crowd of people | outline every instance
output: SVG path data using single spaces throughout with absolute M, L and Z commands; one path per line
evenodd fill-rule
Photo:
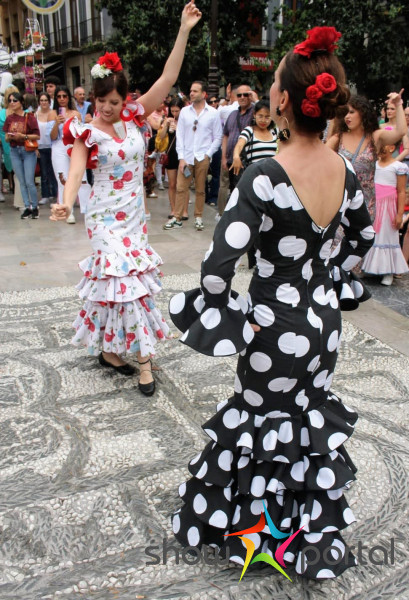
M 4 117 L 4 163 L 9 155 L 26 206 L 21 218 L 39 217 L 34 179 L 37 140 L 41 164 L 43 204 L 56 197 L 51 206 L 51 221 L 73 221 L 73 206 L 79 196 L 93 253 L 80 263 L 83 276 L 78 288 L 83 305 L 74 323 L 74 345 L 85 346 L 103 367 L 131 377 L 137 370 L 126 358 L 135 354 L 139 367 L 138 391 L 148 397 L 156 393 L 152 362 L 156 343 L 170 337 L 170 330 L 154 299 L 161 288 L 160 257 L 149 244 L 147 233 L 147 198 L 154 196 L 154 180 L 161 190 L 167 173 L 170 210 L 164 230 L 180 230 L 188 218 L 188 195 L 194 178 L 195 191 L 194 228 L 202 231 L 204 203 L 217 204 L 218 221 L 211 245 L 202 262 L 200 288 L 174 295 L 168 308 L 173 322 L 183 333 L 180 341 L 208 356 L 225 356 L 239 353 L 233 396 L 219 405 L 218 411 L 203 427 L 211 442 L 188 465 L 193 478 L 179 487 L 184 506 L 173 515 L 173 534 L 186 546 L 212 545 L 242 566 L 251 559 L 238 534 L 252 525 L 252 549 L 294 564 L 297 574 L 314 579 L 333 578 L 357 563 L 339 532 L 355 520 L 343 494 L 355 479 L 356 469 L 343 444 L 352 435 L 357 415 L 330 391 L 341 338 L 341 309 L 352 310 L 370 296 L 353 269 L 393 277 L 409 270 L 399 244 L 399 230 L 404 223 L 409 138 L 401 92 L 388 94 L 387 122 L 379 126 L 374 109 L 364 98 L 351 96 L 343 67 L 334 53 L 340 34 L 332 27 L 315 28 L 283 58 L 276 71 L 268 99 L 260 99 L 246 82 L 228 87 L 225 101 L 209 95 L 204 81 L 192 81 L 188 98 L 167 96 L 178 77 L 190 31 L 202 17 L 193 0 L 183 10 L 179 33 L 161 76 L 146 93 L 131 92 L 117 53 L 105 53 L 92 69 L 94 102 L 86 107 L 82 88 L 74 90 L 75 103 L 66 85 L 50 86 L 39 97 L 40 109 L 13 89 L 8 94 Z M 231 282 L 245 252 L 254 271 L 246 301 L 231 289 Z M 284 533 L 280 541 L 268 531 L 264 514 Z M 336 548 L 342 560 L 328 564 L 324 559 L 328 548 Z M 284 554 L 282 539 L 298 533 L 297 542 Z M 402 251 L 408 250 L 409 238 L 406 232 Z
M 10 85 L 6 90 L 3 101 L 4 106 L 0 113 L 0 134 L 2 151 L 3 173 L 9 180 L 9 189 L 15 193 L 15 206 L 19 209 L 22 201 L 21 219 L 37 219 L 39 215 L 39 205 L 47 205 L 54 201 L 62 202 L 64 185 L 69 169 L 69 159 L 61 135 L 63 124 L 75 115 L 84 122 L 92 120 L 94 112 L 94 102 L 85 99 L 85 90 L 81 87 L 77 87 L 72 95 L 68 87 L 62 84 L 58 77 L 50 76 L 45 81 L 45 90 L 37 96 L 19 90 L 15 85 Z M 41 179 L 41 200 L 37 196 L 35 178 L 37 171 Z M 76 223 L 73 213 L 67 220 L 68 223 Z M 89 193 L 89 187 L 83 194 Z
M 189 218 L 190 188 L 195 188 L 194 227 L 200 232 L 204 227 L 202 217 L 205 203 L 218 208 L 214 220 L 219 221 L 229 197 L 247 166 L 259 160 L 275 156 L 277 149 L 277 127 L 272 117 L 268 97 L 260 99 L 247 83 L 226 86 L 226 97 L 210 96 L 205 81 L 193 81 L 188 97 L 182 93 L 168 94 L 144 120 L 146 149 L 144 161 L 144 202 L 146 219 L 150 220 L 149 199 L 158 197 L 156 190 L 168 189 L 169 210 L 165 230 L 179 230 Z M 361 275 L 382 275 L 381 284 L 391 285 L 395 278 L 407 272 L 409 256 L 408 207 L 406 197 L 407 169 L 409 162 L 409 108 L 388 99 L 380 119 L 369 99 L 355 94 L 326 128 L 323 141 L 330 147 L 350 160 L 358 176 L 378 237 L 370 258 L 360 263 L 355 271 Z M 77 87 L 73 92 L 54 75 L 45 80 L 45 90 L 38 95 L 23 94 L 12 84 L 6 91 L 0 116 L 0 130 L 3 176 L 9 179 L 9 189 L 14 190 L 16 209 L 23 203 L 21 219 L 39 218 L 39 206 L 63 201 L 64 186 L 68 176 L 70 161 L 62 136 L 64 124 L 75 116 L 84 124 L 90 123 L 97 116 L 93 89 L 89 93 L 87 101 L 83 87 Z M 383 181 L 378 157 L 384 153 L 386 145 L 395 163 L 396 181 L 388 181 L 395 189 L 389 201 L 381 199 L 379 178 Z M 77 200 L 84 213 L 92 182 L 92 170 L 85 169 Z M 41 176 L 41 199 L 36 198 L 35 174 Z M 249 268 L 255 266 L 255 249 L 248 252 Z M 142 94 L 135 89 L 127 98 L 135 102 Z M 66 219 L 67 224 L 76 224 L 73 209 Z M 385 228 L 381 226 L 386 215 L 391 216 L 392 222 Z M 392 213 L 396 204 L 397 219 Z M 389 202 L 389 209 L 380 208 Z M 379 217 L 375 222 L 377 204 Z M 339 229 L 336 242 L 342 233 Z

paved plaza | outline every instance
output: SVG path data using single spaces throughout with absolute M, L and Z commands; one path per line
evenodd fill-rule
M 344 534 L 349 544 L 359 550 L 359 565 L 334 581 L 307 582 L 288 569 L 291 583 L 269 565 L 259 569 L 253 564 L 239 584 L 241 569 L 232 565 L 176 564 L 175 553 L 182 550 L 171 535 L 170 514 L 179 504 L 177 488 L 188 477 L 187 462 L 202 448 L 207 439 L 199 426 L 213 414 L 216 404 L 232 394 L 236 357 L 211 358 L 197 354 L 174 339 L 157 346 L 157 393 L 150 399 L 139 394 L 135 380 L 101 369 L 94 358 L 70 345 L 71 326 L 80 305 L 74 287 L 81 275 L 75 264 L 91 252 L 79 212 L 76 225 L 49 222 L 44 208 L 38 221 L 21 221 L 9 195 L 0 208 L 0 409 L 0 600 L 98 599 L 261 600 L 409 600 L 409 452 L 408 448 L 409 348 L 409 276 L 397 281 L 391 288 L 383 288 L 376 278 L 367 281 L 374 296 L 357 311 L 344 314 L 344 336 L 332 390 L 360 415 L 355 434 L 345 446 L 359 469 L 356 482 L 346 494 L 357 521 Z M 162 231 L 168 212 L 167 192 L 159 192 L 159 199 L 148 200 L 153 219 L 149 222 L 150 243 L 164 259 L 164 289 L 158 304 L 166 314 L 168 300 L 176 292 L 198 286 L 200 262 L 210 242 L 215 224 L 215 208 L 205 207 L 203 233 L 193 228 L 193 208 L 181 231 Z M 232 288 L 244 293 L 250 277 L 245 257 Z M 159 564 L 148 564 L 147 547 L 160 558 Z M 163 544 L 175 547 L 164 561 Z M 368 556 L 375 545 L 384 548 L 376 553 Z

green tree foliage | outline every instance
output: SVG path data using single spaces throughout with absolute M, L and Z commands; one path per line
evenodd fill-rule
M 295 11 L 283 6 L 283 23 L 276 26 L 282 31 L 275 47 L 275 59 L 279 61 L 288 49 L 296 43 L 305 39 L 305 31 L 317 25 L 333 26 L 342 33 L 338 54 L 345 68 L 349 82 L 356 85 L 358 92 L 364 94 L 378 103 L 384 99 L 390 90 L 398 90 L 406 85 L 407 91 L 406 97 L 409 97 L 409 4 L 408 0 L 299 0 Z M 279 10 L 275 16 L 278 20 Z
M 181 12 L 185 3 L 183 0 L 100 0 L 100 6 L 106 8 L 112 16 L 115 33 L 107 43 L 107 48 L 120 54 L 130 73 L 132 84 L 145 91 L 158 77 L 171 50 L 179 28 Z M 254 33 L 258 24 L 265 22 L 266 0 L 219 0 L 218 39 L 218 59 L 222 83 L 243 78 L 238 62 L 239 56 L 246 56 L 249 51 L 248 33 Z M 211 0 L 198 0 L 197 5 L 203 13 L 202 21 L 192 30 L 178 85 L 186 93 L 192 80 L 199 79 L 207 79 L 210 56 L 210 14 Z

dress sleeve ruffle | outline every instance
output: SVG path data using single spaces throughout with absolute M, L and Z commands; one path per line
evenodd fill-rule
M 233 355 L 244 350 L 254 337 L 254 332 L 246 316 L 248 309 L 248 304 L 237 292 L 231 291 L 227 305 L 219 308 L 209 307 L 206 303 L 201 289 L 197 288 L 188 292 L 182 292 L 174 296 L 169 303 L 169 311 L 173 322 L 183 333 L 180 341 L 197 351 L 208 356 L 226 356 Z
M 345 271 L 342 267 L 336 266 L 332 266 L 331 271 L 334 284 L 334 288 L 340 304 L 340 309 L 343 311 L 349 311 L 357 309 L 361 303 L 371 298 L 371 294 L 368 289 L 363 283 L 353 272 Z
M 63 129 L 63 142 L 65 145 L 70 146 L 67 151 L 68 155 L 71 156 L 72 146 L 76 139 L 82 139 L 89 151 L 86 167 L 88 169 L 95 169 L 98 164 L 98 144 L 100 141 L 97 131 L 89 124 L 84 124 L 79 121 L 77 117 L 73 117 L 65 122 Z

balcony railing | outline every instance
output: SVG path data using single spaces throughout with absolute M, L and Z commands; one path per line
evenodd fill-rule
M 101 29 L 101 23 L 99 18 L 95 18 L 80 22 L 78 28 L 72 26 L 64 28 L 58 31 L 53 31 L 47 34 L 48 42 L 44 53 L 45 56 L 56 53 L 60 53 L 72 49 L 80 49 L 87 44 L 102 41 L 106 38 Z

